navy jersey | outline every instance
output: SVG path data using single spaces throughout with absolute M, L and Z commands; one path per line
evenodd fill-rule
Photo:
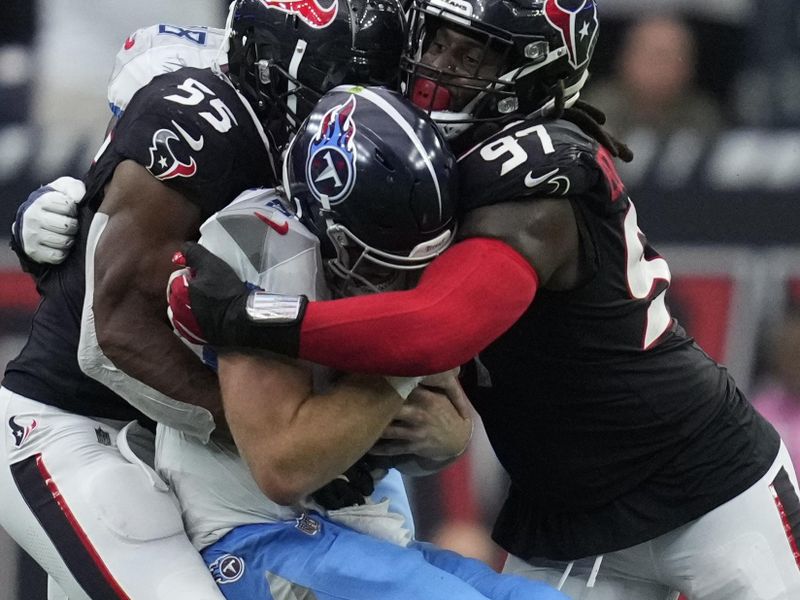
M 109 136 L 85 179 L 87 194 L 79 215 L 80 231 L 75 247 L 64 263 L 47 269 L 36 281 L 41 300 L 34 317 L 28 341 L 19 356 L 7 365 L 3 385 L 12 391 L 41 402 L 83 415 L 128 420 L 141 417 L 140 413 L 112 391 L 84 374 L 79 368 L 77 354 L 85 285 L 84 266 L 87 234 L 90 222 L 104 197 L 104 189 L 120 162 L 129 158 L 145 167 L 152 175 L 196 204 L 205 218 L 222 208 L 246 188 L 274 185 L 275 179 L 266 140 L 250 108 L 227 80 L 208 69 L 185 68 L 156 78 L 134 95 L 127 109 Z
M 578 227 L 585 276 L 575 290 L 555 292 L 541 287 L 529 309 L 510 330 L 480 354 L 478 368 L 482 385 L 471 393 L 498 457 L 512 479 L 511 489 L 493 533 L 502 547 L 523 558 L 573 559 L 616 550 L 648 540 L 698 517 L 745 490 L 764 474 L 778 452 L 779 440 L 773 428 L 754 411 L 725 370 L 705 354 L 670 316 L 665 297 L 671 276 L 666 262 L 648 243 L 638 226 L 636 212 L 607 151 L 568 121 L 526 122 L 510 127 L 485 141 L 461 160 L 463 183 L 461 197 L 466 210 L 509 200 L 562 197 L 572 205 Z

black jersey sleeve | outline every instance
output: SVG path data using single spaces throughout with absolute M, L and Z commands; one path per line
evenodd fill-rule
M 463 156 L 459 162 L 461 208 L 466 211 L 483 206 L 517 200 L 581 196 L 608 188 L 603 168 L 597 157 L 603 156 L 603 149 L 576 126 L 564 120 L 546 121 L 527 120 L 515 124 L 490 137 Z
M 242 100 L 230 84 L 207 69 L 185 68 L 157 77 L 136 94 L 114 130 L 109 150 L 120 160 L 130 159 L 144 166 L 152 176 L 178 191 L 200 207 L 203 214 L 207 216 L 223 207 L 245 188 L 272 184 L 273 174 L 268 152 L 257 126 Z

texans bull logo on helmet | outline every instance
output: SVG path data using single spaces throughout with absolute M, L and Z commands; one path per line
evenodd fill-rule
M 569 54 L 569 61 L 573 68 L 577 69 L 583 66 L 589 61 L 598 36 L 599 25 L 595 0 L 545 0 L 545 15 L 549 24 L 559 31 Z
M 330 109 L 323 117 L 317 134 L 312 138 L 307 154 L 306 175 L 312 193 L 319 199 L 326 196 L 331 206 L 344 200 L 352 190 L 356 177 L 355 162 L 356 160 L 354 138 L 356 127 L 352 117 L 356 107 L 356 97 L 352 94 L 347 101 Z
M 295 15 L 308 25 L 313 28 L 319 29 L 327 27 L 334 21 L 338 11 L 338 0 L 333 0 L 333 2 L 328 8 L 324 7 L 316 0 L 260 0 L 263 5 L 267 8 L 281 11 L 293 15 Z
M 159 129 L 153 136 L 151 145 L 149 149 L 150 155 L 150 163 L 146 168 L 154 177 L 162 181 L 178 177 L 192 177 L 197 171 L 197 165 L 195 159 L 189 156 L 190 163 L 183 162 L 176 157 L 170 145 L 171 140 L 180 140 L 177 134 L 167 129 Z

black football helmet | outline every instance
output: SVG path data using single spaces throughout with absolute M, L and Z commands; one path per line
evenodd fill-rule
M 437 129 L 427 116 L 396 92 L 378 87 L 340 86 L 325 95 L 293 138 L 286 154 L 283 172 L 284 188 L 301 221 L 320 238 L 331 287 L 342 296 L 404 287 L 407 272 L 422 269 L 451 243 L 455 230 L 456 161 Z
M 294 132 L 324 92 L 344 83 L 371 83 L 394 86 L 399 84 L 399 60 L 405 37 L 403 10 L 396 0 L 236 0 L 231 6 L 228 21 L 229 40 L 228 55 L 228 72 L 240 90 L 251 102 L 262 119 L 273 129 L 276 123 Z
M 409 33 L 402 60 L 405 92 L 417 106 L 430 112 L 448 138 L 456 137 L 474 122 L 502 119 L 511 114 L 547 114 L 556 104 L 556 98 L 563 97 L 564 107 L 572 106 L 577 100 L 581 89 L 588 78 L 588 67 L 597 41 L 599 25 L 595 0 L 413 0 L 410 10 Z M 468 75 L 424 64 L 424 56 L 438 28 L 446 26 L 483 43 L 482 62 Z M 471 99 L 465 107 L 454 111 L 450 105 L 450 91 L 454 86 L 470 90 Z M 477 75 L 489 51 L 499 56 L 499 65 L 493 76 Z

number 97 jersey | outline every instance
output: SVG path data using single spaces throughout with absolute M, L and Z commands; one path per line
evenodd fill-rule
M 500 132 L 460 158 L 460 203 L 465 210 L 500 202 L 535 200 L 539 198 L 563 198 L 571 203 L 578 226 L 582 249 L 583 272 L 589 272 L 581 287 L 568 293 L 551 294 L 545 289 L 539 291 L 533 310 L 538 313 L 544 310 L 559 317 L 537 324 L 537 339 L 545 341 L 547 355 L 562 347 L 569 356 L 593 360 L 598 356 L 608 356 L 609 351 L 634 354 L 651 348 L 662 341 L 671 328 L 671 318 L 663 300 L 670 281 L 670 272 L 666 262 L 647 243 L 638 225 L 635 207 L 626 193 L 609 152 L 569 121 L 522 121 Z
M 508 331 L 480 354 L 478 386 L 469 394 L 485 424 L 494 449 L 514 484 L 500 516 L 493 536 L 507 550 L 518 555 L 564 559 L 601 554 L 649 540 L 706 513 L 753 483 L 774 459 L 775 435 L 744 399 L 725 369 L 713 362 L 671 317 L 664 299 L 671 277 L 666 261 L 649 246 L 638 225 L 636 211 L 606 150 L 569 121 L 518 122 L 490 138 L 461 158 L 461 201 L 467 210 L 496 203 L 561 197 L 572 206 L 579 235 L 583 278 L 573 290 L 557 291 L 540 288 L 530 308 Z M 734 458 L 738 456 L 753 457 L 745 466 Z

